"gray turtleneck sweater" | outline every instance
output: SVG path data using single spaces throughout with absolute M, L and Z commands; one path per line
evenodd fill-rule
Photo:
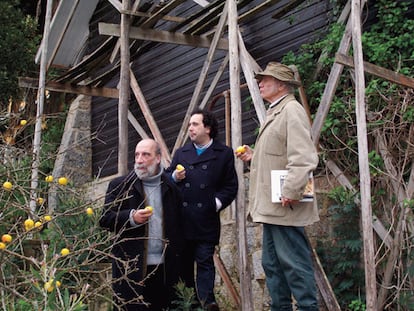
M 163 208 L 161 192 L 161 182 L 162 168 L 160 171 L 157 175 L 145 178 L 142 179 L 143 186 L 146 197 L 146 204 L 153 207 L 153 213 L 148 222 L 148 234 L 147 257 L 147 265 L 156 265 L 164 263 L 163 252 L 164 248 L 163 233 Z

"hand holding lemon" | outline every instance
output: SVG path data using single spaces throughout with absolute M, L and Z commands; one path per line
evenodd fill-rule
M 236 153 L 238 153 L 242 154 L 246 152 L 246 150 L 245 146 L 239 146 L 238 148 L 237 146 Z
M 175 170 L 175 178 L 178 180 L 183 180 L 185 177 L 185 167 L 183 165 L 179 164 L 177 164 Z
M 253 150 L 247 145 L 242 145 L 238 147 L 237 147 L 235 151 L 235 156 L 244 162 L 247 162 L 251 160 L 253 154 Z
M 145 206 L 147 207 L 143 208 L 135 210 L 135 211 L 132 216 L 133 220 L 136 224 L 141 224 L 147 222 L 152 215 L 153 213 L 153 207 L 151 206 Z

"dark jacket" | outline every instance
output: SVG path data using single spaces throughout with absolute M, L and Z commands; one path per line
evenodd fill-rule
M 132 209 L 146 208 L 145 197 L 142 182 L 136 175 L 133 170 L 128 175 L 116 178 L 109 183 L 106 195 L 104 210 L 100 220 L 100 226 L 116 234 L 115 240 L 112 249 L 114 257 L 124 260 L 131 260 L 129 270 L 128 278 L 138 282 L 142 280 L 146 270 L 146 252 L 148 225 L 146 224 L 135 227 L 131 226 L 129 218 L 130 213 Z M 180 209 L 182 205 L 181 197 L 177 188 L 164 173 L 161 178 L 161 186 L 163 206 L 163 221 L 164 237 L 167 242 L 164 265 L 165 271 L 166 283 L 171 286 L 178 282 L 179 276 L 178 265 L 183 244 L 183 239 Z M 129 285 L 124 280 L 115 284 L 114 288 L 126 300 L 137 297 L 136 292 L 141 293 L 141 288 L 130 281 Z M 124 270 L 117 261 L 113 259 L 113 267 L 112 272 L 115 279 L 124 276 Z M 137 288 L 131 291 L 128 286 L 132 286 Z
M 167 170 L 171 175 L 177 164 L 183 165 L 186 170 L 186 179 L 176 183 L 181 191 L 183 199 L 183 215 L 185 235 L 186 239 L 210 241 L 215 243 L 219 243 L 220 229 L 220 221 L 219 214 L 216 210 L 215 198 L 218 198 L 222 203 L 221 211 L 225 208 L 235 199 L 238 188 L 238 181 L 234 165 L 234 154 L 232 149 L 215 140 L 214 140 L 211 146 L 204 151 L 200 156 L 197 155 L 195 147 L 192 143 L 186 145 L 176 151 L 172 160 L 171 166 Z

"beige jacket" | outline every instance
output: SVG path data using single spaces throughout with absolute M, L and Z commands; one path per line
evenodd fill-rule
M 258 134 L 251 163 L 250 174 L 249 207 L 248 215 L 249 219 L 255 222 L 289 226 L 304 226 L 309 225 L 319 220 L 316 198 L 313 202 L 301 202 L 293 205 L 292 208 L 284 207 L 279 203 L 271 203 L 271 170 L 288 170 L 288 175 L 284 182 L 282 196 L 292 199 L 301 199 L 308 179 L 309 173 L 317 167 L 318 161 L 318 156 L 310 135 L 310 125 L 305 111 L 301 104 L 295 99 L 294 95 L 289 94 L 278 104 L 268 112 L 266 119 Z

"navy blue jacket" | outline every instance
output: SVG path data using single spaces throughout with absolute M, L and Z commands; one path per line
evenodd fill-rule
M 220 222 L 219 213 L 216 209 L 215 198 L 218 198 L 222 203 L 221 211 L 225 208 L 235 199 L 238 189 L 238 180 L 234 165 L 234 154 L 232 149 L 215 140 L 214 140 L 211 146 L 204 151 L 201 155 L 197 155 L 195 147 L 192 143 L 187 144 L 176 151 L 172 160 L 171 165 L 167 170 L 168 173 L 172 174 L 177 164 L 183 165 L 186 170 L 186 177 L 184 180 L 177 182 L 183 198 L 183 210 L 184 232 L 186 239 L 207 241 L 217 243 L 219 242 L 220 232 Z

